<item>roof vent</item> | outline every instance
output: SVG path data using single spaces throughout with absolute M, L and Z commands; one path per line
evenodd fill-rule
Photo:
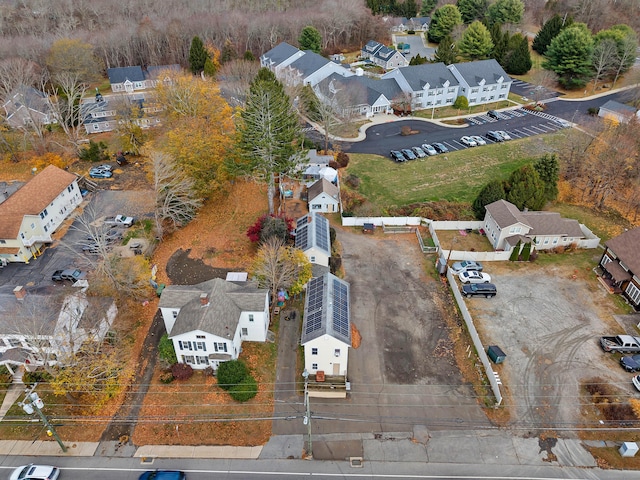
M 209 297 L 207 293 L 202 293 L 199 298 L 200 298 L 200 305 L 204 307 L 209 305 Z
M 27 292 L 23 286 L 16 286 L 13 290 L 13 292 L 15 296 L 18 301 L 23 301 L 26 296 Z

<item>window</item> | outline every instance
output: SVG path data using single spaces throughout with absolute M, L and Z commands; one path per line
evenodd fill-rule
M 322 205 L 320 204 L 313 204 L 312 206 L 312 210 L 318 210 L 322 208 Z
M 209 364 L 208 357 L 206 356 L 196 356 L 195 359 L 197 364 L 200 365 L 207 365 Z
M 472 94 L 480 92 L 479 91 L 479 89 L 477 88 L 473 88 L 475 89 L 471 89 L 471 92 Z
M 241 335 L 243 336 L 247 336 L 248 334 L 248 329 L 246 328 L 242 328 L 241 331 Z
M 45 233 L 48 232 L 48 227 L 46 225 L 42 228 L 44 228 Z
M 6 244 L 6 240 L 0 239 L 0 244 Z
M 420 93 L 416 93 L 415 96 L 417 98 L 419 98 L 423 97 L 423 92 L 418 92 Z
M 442 89 L 438 89 L 437 92 L 438 95 L 440 95 L 444 92 L 443 91 Z
M 626 292 L 630 299 L 636 304 L 640 304 L 640 290 L 635 284 L 631 283 L 629 283 L 628 288 L 627 286 Z
M 555 246 L 558 242 L 558 237 L 554 237 L 553 242 L 552 242 Z
M 44 209 L 40 214 L 40 218 L 43 219 L 47 216 L 48 213 L 46 209 Z
M 312 348 L 312 355 L 317 355 L 318 353 L 318 348 Z
M 217 352 L 227 352 L 227 344 L 223 342 L 217 342 L 215 343 L 214 344 L 214 350 Z
M 501 89 L 506 89 L 507 87 L 507 85 L 503 84 L 501 85 Z
M 447 91 L 447 93 L 455 93 L 455 88 L 449 88 Z
M 521 227 L 511 227 L 509 231 L 510 234 L 516 234 L 521 233 Z
M 318 369 L 318 365 L 317 363 L 313 363 L 312 366 L 312 370 L 316 370 Z
M 194 364 L 195 363 L 194 356 L 186 356 L 182 355 L 182 359 L 183 361 L 182 363 L 190 364 Z
M 334 355 L 335 357 L 339 357 L 341 352 L 340 349 L 335 349 L 334 351 Z
M 71 192 L 73 187 L 74 186 L 70 185 L 67 187 L 68 192 Z
M 12 337 L 8 339 L 9 343 L 12 347 L 18 347 L 22 345 L 22 342 L 17 338 Z
M 204 335 L 196 335 L 196 339 L 206 339 L 206 336 Z
M 190 341 L 180 341 L 178 342 L 179 346 L 179 349 L 184 350 L 192 350 L 192 345 Z
M 254 316 L 253 314 L 249 314 L 248 316 L 249 318 L 249 322 L 254 322 Z
M 310 262 L 314 263 L 316 262 L 316 258 L 315 256 L 311 256 L 310 258 Z
M 205 342 L 194 342 L 195 346 L 195 350 L 201 350 L 206 351 L 206 346 Z
M 172 314 L 174 321 L 177 317 L 179 313 L 179 311 L 178 310 L 174 310 L 173 309 Z
M 545 238 L 543 244 L 546 245 L 549 243 L 549 238 L 547 238 L 549 237 Z
M 33 223 L 30 225 L 32 230 L 35 229 L 35 224 Z
M 433 91 L 429 91 L 428 94 L 428 96 L 434 96 L 435 94 L 435 92 Z

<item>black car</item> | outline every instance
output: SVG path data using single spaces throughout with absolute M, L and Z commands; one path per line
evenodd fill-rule
M 408 160 L 413 160 L 417 159 L 417 158 L 414 152 L 410 149 L 404 149 L 403 148 L 402 153 Z
M 629 372 L 633 372 L 640 371 L 640 354 L 636 354 L 629 356 L 624 356 L 620 358 L 620 364 L 625 370 Z
M 390 152 L 390 155 L 393 160 L 397 162 L 404 162 L 407 160 L 404 156 L 400 151 L 395 151 L 395 150 Z
M 497 142 L 502 142 L 505 140 L 504 139 L 501 135 L 494 131 L 490 131 L 485 134 L 486 138 L 492 141 Z
M 438 153 L 445 153 L 449 152 L 449 150 L 444 144 L 440 143 L 433 143 L 432 145 Z
M 153 471 L 148 471 L 143 473 L 139 476 L 139 480 L 185 480 L 186 476 L 184 472 L 180 471 L 162 470 L 157 470 Z
M 489 110 L 487 113 L 488 116 L 495 119 L 500 119 L 499 113 L 494 110 Z
M 487 298 L 493 297 L 497 294 L 497 289 L 495 285 L 490 283 L 480 283 L 476 284 L 467 284 L 463 285 L 461 291 L 462 295 L 469 297 L 479 296 L 483 296 Z

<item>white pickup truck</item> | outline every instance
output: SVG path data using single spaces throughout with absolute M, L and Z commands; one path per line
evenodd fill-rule
M 133 217 L 129 217 L 124 215 L 115 215 L 117 216 L 107 217 L 104 220 L 104 224 L 109 225 L 114 225 L 127 227 L 131 227 L 135 221 Z

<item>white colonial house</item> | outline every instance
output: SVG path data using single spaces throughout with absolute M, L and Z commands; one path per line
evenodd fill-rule
M 491 103 L 507 99 L 512 82 L 512 80 L 495 59 L 485 60 L 454 64 L 447 66 L 458 81 L 460 85 L 459 89 L 460 95 L 466 97 L 470 106 Z
M 82 197 L 77 181 L 77 176 L 50 164 L 18 190 L 0 204 L 0 261 L 28 263 L 30 259 L 37 257 L 44 245 L 53 241 L 51 236 L 62 223 L 82 201 Z
M 106 297 L 86 296 L 84 290 L 69 293 L 48 291 L 29 290 L 22 286 L 11 289 L 5 288 L 0 289 L 0 365 L 5 365 L 12 373 L 16 367 L 23 366 L 28 370 L 43 365 L 65 364 L 84 347 L 89 343 L 99 343 L 103 341 L 115 318 L 117 311 L 114 299 Z
M 323 216 L 313 212 L 297 219 L 295 233 L 295 247 L 303 251 L 312 264 L 328 267 L 331 254 L 330 227 L 328 220 Z
M 321 178 L 308 188 L 308 204 L 310 212 L 324 213 L 340 212 L 339 190 L 337 186 L 325 178 Z M 327 169 L 319 171 L 321 176 Z
M 173 343 L 179 363 L 189 364 L 195 369 L 204 369 L 211 366 L 215 371 L 221 362 L 238 359 L 243 341 L 253 341 L 262 342 L 266 341 L 269 322 L 269 295 L 267 289 L 259 289 L 243 282 L 232 282 L 216 278 L 196 285 L 169 285 L 162 292 L 159 304 L 167 333 Z
M 579 222 L 573 219 L 562 218 L 559 213 L 542 211 L 521 211 L 513 204 L 505 200 L 499 200 L 486 206 L 486 211 L 483 228 L 494 249 L 510 251 L 517 243 L 529 243 L 534 242 L 535 249 L 540 250 L 552 249 L 556 247 L 575 245 L 581 247 L 586 246 L 585 240 L 593 237 Z
M 310 280 L 307 286 L 301 340 L 301 344 L 304 349 L 304 366 L 309 373 L 317 376 L 318 372 L 323 372 L 327 375 L 347 376 L 349 349 L 352 345 L 351 334 L 349 284 L 330 273 Z

